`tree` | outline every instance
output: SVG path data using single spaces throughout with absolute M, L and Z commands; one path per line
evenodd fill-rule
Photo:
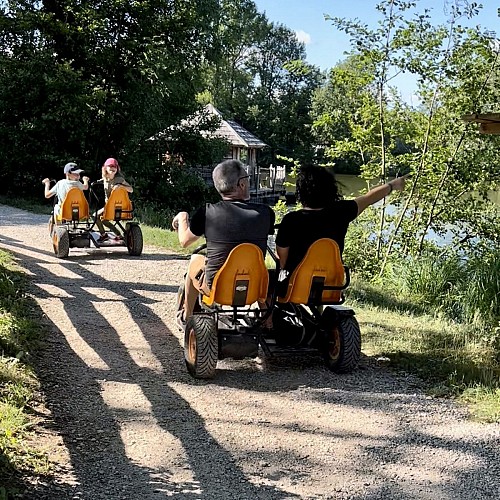
M 131 3 L 126 0 L 78 2 L 54 0 L 20 2 L 13 0 L 3 10 L 0 30 L 2 69 L 0 76 L 0 128 L 9 131 L 2 145 L 4 157 L 4 175 L 9 176 L 23 165 L 31 165 L 37 159 L 31 175 L 22 176 L 20 188 L 24 188 L 43 172 L 61 175 L 53 164 L 70 158 L 80 160 L 91 172 L 107 155 L 122 156 L 159 131 L 178 121 L 197 108 L 196 95 L 202 88 L 202 65 L 211 58 L 212 26 L 220 8 L 217 0 L 157 0 Z M 16 102 L 14 117 L 8 113 L 11 102 Z
M 338 155 L 355 151 L 367 151 L 361 168 L 364 175 L 372 178 L 376 173 L 373 167 L 378 165 L 380 176 L 384 181 L 389 171 L 405 167 L 414 173 L 408 193 L 398 213 L 386 219 L 384 204 L 380 209 L 380 224 L 378 233 L 376 258 L 381 264 L 380 273 L 392 256 L 419 255 L 429 247 L 428 232 L 441 234 L 451 227 L 457 232 L 457 242 L 472 242 L 474 236 L 486 236 L 485 228 L 498 227 L 494 217 L 485 222 L 485 216 L 489 213 L 486 200 L 470 196 L 473 191 L 486 192 L 494 181 L 491 168 L 485 158 L 471 165 L 471 144 L 485 141 L 477 137 L 473 139 L 465 131 L 460 116 L 495 98 L 495 89 L 477 76 L 490 74 L 497 57 L 489 35 L 477 29 L 466 30 L 457 23 L 461 16 L 475 16 L 478 7 L 475 3 L 455 2 L 451 6 L 448 26 L 432 26 L 427 10 L 408 19 L 407 14 L 417 3 L 391 0 L 379 3 L 377 9 L 383 16 L 376 31 L 359 22 L 332 18 L 334 25 L 348 33 L 354 42 L 353 56 L 372 71 L 376 94 L 369 80 L 364 86 L 361 71 L 350 83 L 352 88 L 359 82 L 358 95 L 372 97 L 357 103 L 351 94 L 338 101 L 351 111 L 351 117 L 340 121 L 336 128 L 328 127 L 331 117 L 319 114 L 314 127 L 324 135 L 329 134 L 333 137 L 331 153 Z M 419 109 L 413 109 L 401 101 L 388 84 L 393 76 L 402 71 L 410 71 L 416 75 L 422 104 Z M 335 103 L 335 99 L 325 99 L 330 93 L 325 91 L 316 108 L 320 111 L 325 102 Z M 342 67 L 333 70 L 331 84 L 342 75 Z M 373 99 L 376 95 L 378 110 L 375 127 Z M 358 113 L 367 120 L 356 123 L 352 116 L 357 117 Z M 347 131 L 346 144 L 342 149 L 342 131 Z M 356 66 L 351 60 L 349 68 L 355 72 Z

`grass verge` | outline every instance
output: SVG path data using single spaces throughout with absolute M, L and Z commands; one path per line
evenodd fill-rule
M 497 346 L 491 342 L 492 334 L 473 325 L 454 322 L 442 316 L 431 315 L 422 308 L 392 295 L 388 290 L 359 281 L 354 280 L 349 293 L 349 305 L 354 308 L 362 329 L 364 353 L 371 356 L 388 358 L 389 366 L 417 374 L 429 384 L 429 390 L 433 395 L 453 397 L 468 404 L 473 417 L 479 420 L 491 422 L 500 422 L 500 360 Z
M 9 498 L 21 490 L 24 480 L 35 475 L 46 475 L 50 469 L 48 457 L 31 446 L 32 428 L 35 422 L 31 408 L 38 386 L 38 382 L 29 364 L 29 353 L 37 344 L 41 332 L 37 322 L 38 308 L 26 293 L 28 282 L 26 276 L 14 263 L 10 254 L 0 250 L 0 424 L 0 486 L 0 499 Z

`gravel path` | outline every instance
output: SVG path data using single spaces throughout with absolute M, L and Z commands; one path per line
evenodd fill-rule
M 161 249 L 146 247 L 141 257 L 130 257 L 123 248 L 110 251 L 71 249 L 69 259 L 59 261 L 53 255 L 46 225 L 47 217 L 0 205 L 0 246 L 12 252 L 33 280 L 33 296 L 43 312 L 49 331 L 48 346 L 34 357 L 46 402 L 38 441 L 57 465 L 57 476 L 50 484 L 36 483 L 24 499 L 228 499 L 494 499 L 500 498 L 500 425 L 469 422 L 465 410 L 449 401 L 426 397 L 417 378 L 394 375 L 365 357 L 356 373 L 339 376 L 326 371 L 320 359 L 296 360 L 287 359 L 270 363 L 264 359 L 220 362 L 215 381 L 194 381 L 185 370 L 181 336 L 174 322 L 175 294 L 187 261 Z

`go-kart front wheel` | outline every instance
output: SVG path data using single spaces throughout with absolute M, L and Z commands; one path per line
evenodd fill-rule
M 357 367 L 361 353 L 361 334 L 359 324 L 354 316 L 341 316 L 335 321 L 328 322 L 328 326 L 324 326 L 327 331 L 327 341 L 324 353 L 325 362 L 329 369 L 338 373 L 344 373 L 352 371 Z
M 188 371 L 193 377 L 201 379 L 209 379 L 215 377 L 216 368 L 218 357 L 218 341 L 216 323 L 214 317 L 208 314 L 196 314 L 189 317 L 186 324 L 184 344 L 185 360 Z
M 129 227 L 126 232 L 126 242 L 129 255 L 136 256 L 140 256 L 142 252 L 143 248 L 143 237 L 142 232 L 140 226 L 134 224 Z
M 68 257 L 70 245 L 69 236 L 68 230 L 64 227 L 60 227 L 54 226 L 52 234 L 52 239 L 54 252 L 57 258 L 64 258 Z

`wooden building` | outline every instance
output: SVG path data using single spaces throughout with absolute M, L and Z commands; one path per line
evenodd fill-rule
M 483 134 L 489 134 L 500 135 L 500 113 L 493 113 L 479 114 L 474 114 L 462 115 L 462 120 L 466 122 L 474 122 L 480 124 L 479 128 L 479 132 Z

